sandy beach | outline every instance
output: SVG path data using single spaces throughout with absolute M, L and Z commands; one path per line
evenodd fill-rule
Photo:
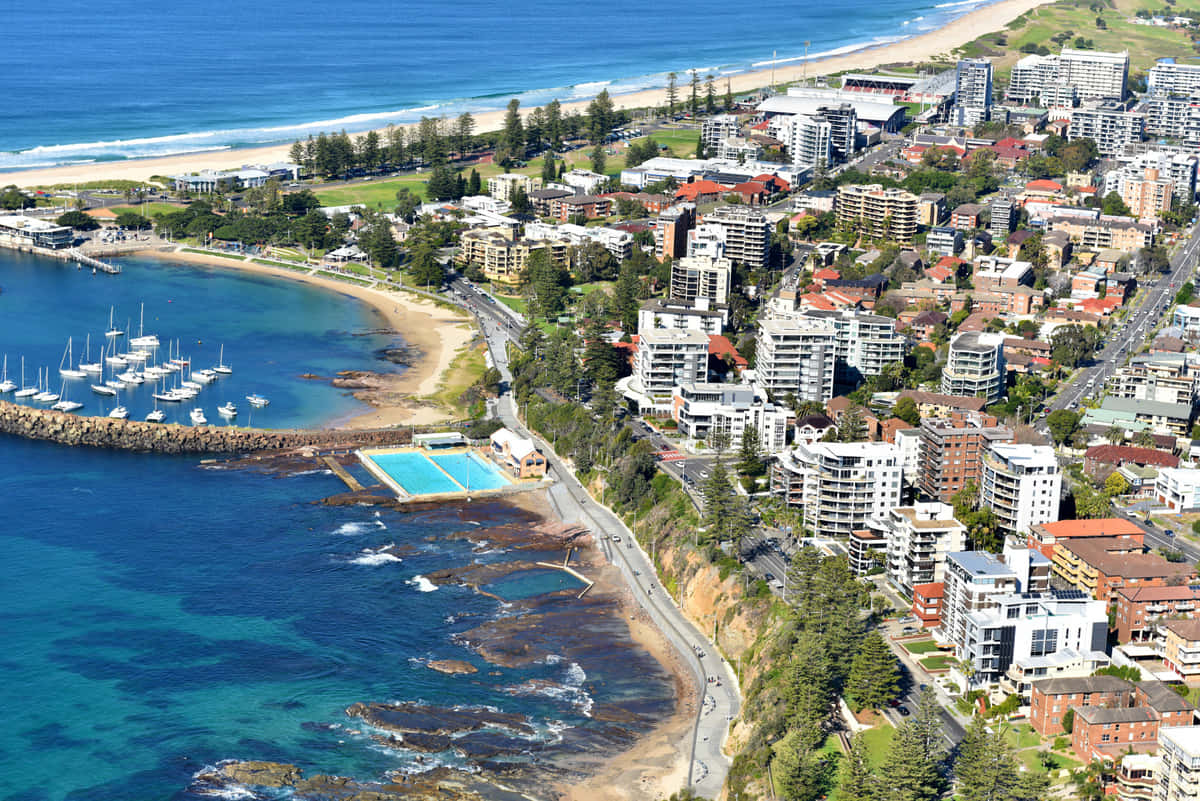
M 336 424 L 340 428 L 375 428 L 400 425 L 417 425 L 437 423 L 452 419 L 447 412 L 429 402 L 419 400 L 436 392 L 442 378 L 456 357 L 476 336 L 475 325 L 462 313 L 457 313 L 422 298 L 406 293 L 367 288 L 316 275 L 254 263 L 195 253 L 171 252 L 169 257 L 178 261 L 272 276 L 314 285 L 367 303 L 385 319 L 388 325 L 420 354 L 402 374 L 384 377 L 384 386 L 367 394 L 364 398 L 374 406 L 372 410 Z
M 940 57 L 949 57 L 952 51 L 983 34 L 999 29 L 1023 13 L 1055 0 L 1001 0 L 963 16 L 936 30 L 898 42 L 829 58 L 812 60 L 807 66 L 798 61 L 776 64 L 774 83 L 782 83 L 849 70 L 865 70 L 884 64 L 926 61 Z M 25 187 L 108 179 L 145 180 L 155 175 L 165 175 L 210 169 L 217 170 L 239 167 L 246 164 L 287 160 L 290 144 L 116 162 L 108 162 L 39 169 L 9 173 L 0 177 L 0 183 L 13 183 Z M 614 96 L 617 108 L 637 108 L 663 105 L 665 90 L 654 89 Z M 772 84 L 772 70 L 768 67 L 730 77 L 732 92 L 741 93 Z M 504 111 L 490 111 L 474 114 L 478 133 L 501 128 Z M 589 100 L 563 104 L 564 111 L 585 110 Z

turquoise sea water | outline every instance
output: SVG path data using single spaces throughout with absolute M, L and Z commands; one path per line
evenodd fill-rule
M 538 0 L 466 0 L 448 5 L 437 0 L 347 0 L 332 7 L 316 0 L 179 0 L 161 8 L 134 3 L 98 4 L 77 0 L 49 4 L 13 3 L 5 12 L 9 36 L 0 52 L 0 73 L 5 76 L 5 113 L 0 116 L 0 169 L 160 155 L 293 140 L 319 131 L 361 130 L 420 118 L 499 108 L 515 95 L 527 106 L 594 96 L 602 87 L 617 92 L 664 86 L 668 71 L 720 76 L 757 68 L 774 58 L 793 65 L 808 52 L 811 58 L 893 41 L 930 30 L 990 0 L 849 0 L 831 5 L 768 0 L 743 7 L 716 0 L 696 0 L 686 5 L 615 0 L 601 4 Z
M 0 589 L 0 710 L 0 798 L 4 801 L 146 801 L 199 797 L 185 791 L 197 771 L 222 759 L 267 759 L 296 763 L 307 770 L 378 780 L 385 772 L 455 762 L 453 754 L 432 755 L 420 766 L 413 755 L 380 747 L 343 711 L 355 702 L 416 701 L 443 707 L 487 705 L 526 716 L 535 731 L 530 748 L 551 748 L 575 731 L 602 750 L 622 746 L 644 723 L 598 724 L 587 715 L 592 701 L 631 705 L 652 718 L 672 709 L 671 684 L 647 654 L 620 649 L 624 627 L 614 615 L 571 626 L 589 638 L 561 645 L 550 632 L 538 632 L 547 657 L 514 669 L 487 665 L 458 639 L 477 626 L 520 612 L 460 585 L 435 586 L 423 577 L 444 569 L 512 560 L 492 530 L 520 536 L 528 517 L 505 506 L 483 503 L 410 512 L 313 503 L 346 488 L 324 469 L 290 476 L 201 465 L 197 459 L 78 449 L 0 437 L 0 545 L 6 558 Z M 349 300 L 303 286 L 156 262 L 130 266 L 120 278 L 99 278 L 0 251 L 0 352 L 36 354 L 54 363 L 68 333 L 106 322 L 109 303 L 130 314 L 143 297 L 160 333 L 177 331 L 214 359 L 217 331 L 224 339 L 237 390 L 272 395 L 271 423 L 310 424 L 354 410 L 356 403 L 322 384 L 296 378 L 300 372 L 376 366 L 375 349 L 393 339 L 358 335 L 378 324 L 369 311 Z M 446 676 L 425 667 L 425 660 L 465 658 L 481 668 L 475 677 Z M 556 589 L 534 574 L 526 588 L 520 575 L 507 579 L 516 598 Z M 518 558 L 555 560 L 559 554 L 522 551 Z M 486 546 L 460 537 L 465 531 L 495 542 Z

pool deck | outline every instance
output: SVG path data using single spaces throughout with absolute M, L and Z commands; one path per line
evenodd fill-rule
M 518 479 L 510 476 L 477 449 L 459 448 L 431 451 L 415 447 L 399 447 L 395 448 L 376 448 L 355 450 L 355 454 L 363 466 L 377 479 L 394 492 L 400 502 L 437 502 L 463 500 L 470 500 L 476 497 L 496 497 L 547 488 L 554 482 L 549 477 L 538 479 Z M 410 493 L 394 478 L 374 461 L 372 456 L 399 453 L 418 453 L 427 457 L 432 454 L 460 454 L 472 451 L 498 471 L 509 483 L 502 487 L 468 490 L 464 488 L 458 491 L 416 494 Z M 428 465 L 435 469 L 456 485 L 463 485 L 441 466 L 431 459 L 427 458 Z

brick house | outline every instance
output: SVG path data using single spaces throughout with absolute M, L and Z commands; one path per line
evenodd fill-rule
M 502 428 L 492 434 L 490 438 L 491 456 L 517 478 L 531 478 L 544 477 L 547 469 L 546 459 L 537 450 L 532 440 L 520 437 L 507 428 Z
M 1070 707 L 1122 707 L 1132 692 L 1131 682 L 1116 677 L 1103 675 L 1091 677 L 1057 678 L 1033 682 L 1030 697 L 1030 724 L 1043 738 L 1065 733 L 1061 723 L 1062 717 Z
M 1116 635 L 1119 643 L 1138 642 L 1154 639 L 1155 623 L 1168 618 L 1194 618 L 1200 608 L 1200 587 L 1174 586 L 1170 587 L 1138 587 L 1122 588 L 1116 592 L 1115 621 Z

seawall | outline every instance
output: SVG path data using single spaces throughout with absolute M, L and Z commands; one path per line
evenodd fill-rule
M 326 448 L 342 448 L 410 444 L 412 428 L 361 430 L 276 430 L 222 427 L 194 427 L 175 424 L 161 424 L 101 417 L 87 417 L 0 401 L 0 433 L 60 444 L 168 454 L 219 454 L 244 453 L 305 447 Z

